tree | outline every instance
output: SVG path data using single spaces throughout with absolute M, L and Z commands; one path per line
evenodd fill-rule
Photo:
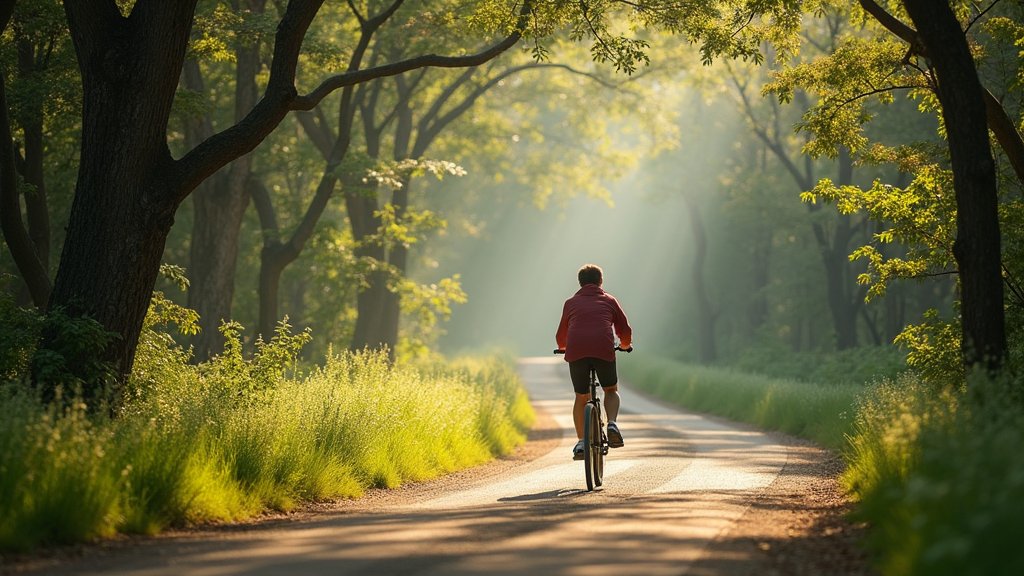
M 863 306 L 866 290 L 854 284 L 855 273 L 848 258 L 851 240 L 861 227 L 849 214 L 840 214 L 830 226 L 819 218 L 810 218 L 809 223 L 823 266 L 828 306 L 832 318 L 836 348 L 840 350 L 854 347 L 858 344 L 857 318 Z M 812 189 L 816 182 L 816 163 L 807 155 L 801 163 L 796 143 L 781 130 L 781 112 L 776 104 L 771 106 L 767 118 L 760 118 L 748 93 L 750 89 L 750 78 L 756 76 L 734 70 L 731 66 L 727 66 L 728 74 L 744 115 L 753 133 L 765 146 L 783 167 L 801 193 Z M 835 163 L 838 181 L 846 185 L 852 184 L 854 170 L 853 161 L 848 149 L 842 148 Z M 798 94 L 795 100 L 800 103 L 801 113 L 811 106 L 805 94 Z M 808 211 L 813 215 L 820 212 L 821 205 L 807 203 Z
M 704 268 L 707 252 L 707 239 L 699 206 L 691 194 L 684 191 L 683 193 L 689 216 L 695 249 L 695 255 L 692 270 L 692 278 L 697 306 L 698 358 L 702 364 L 710 364 L 717 359 L 717 350 L 715 336 L 715 325 L 719 314 L 708 297 L 705 283 Z
M 957 238 L 953 248 L 959 270 L 963 341 L 962 353 L 967 366 L 982 365 L 993 371 L 998 370 L 1007 356 L 997 192 L 995 168 L 988 137 L 985 97 L 970 50 L 959 23 L 948 3 L 922 0 L 905 0 L 906 9 L 917 26 L 922 43 L 936 74 L 936 91 L 941 104 L 950 152 L 957 209 Z
M 2 173 L 13 180 L 0 190 L 4 204 L 0 219 L 5 238 L 25 282 L 27 299 L 40 309 L 45 307 L 51 286 L 50 280 L 51 232 L 47 170 L 53 167 L 53 156 L 62 156 L 66 149 L 64 137 L 68 130 L 64 122 L 78 99 L 65 74 L 73 68 L 73 60 L 60 8 L 55 2 L 44 0 L 23 1 L 16 11 L 11 3 L 10 26 L 4 33 L 10 43 L 3 46 L 3 58 L 17 72 L 9 85 L 4 79 L 4 111 L 7 115 L 5 145 L 10 145 L 13 163 Z M 6 143 L 8 135 L 14 141 Z M 57 174 L 49 174 L 56 181 Z
M 86 5 L 67 1 L 65 9 L 82 76 L 83 94 L 81 161 L 65 244 L 48 306 L 65 308 L 73 316 L 90 316 L 119 337 L 102 353 L 123 377 L 129 373 L 165 242 L 179 204 L 204 180 L 231 161 L 253 150 L 290 111 L 310 109 L 336 89 L 426 66 L 454 67 L 478 64 L 513 46 L 521 37 L 532 3 L 525 2 L 505 39 L 476 54 L 452 57 L 429 54 L 329 77 L 307 94 L 300 95 L 295 86 L 296 67 L 303 39 L 322 2 L 313 0 L 290 2 L 278 22 L 268 82 L 262 97 L 240 122 L 208 138 L 176 160 L 171 156 L 166 140 L 168 121 L 184 60 L 197 0 L 170 3 L 139 0 L 124 14 L 114 0 Z M 56 344 L 52 334 L 44 334 L 40 349 L 47 350 Z
M 573 39 L 594 38 L 593 57 L 628 72 L 645 60 L 645 42 L 608 33 L 623 14 L 617 2 L 594 0 L 577 4 L 521 2 L 513 15 L 504 2 L 484 3 L 471 22 L 505 38 L 480 53 L 450 57 L 428 54 L 329 77 L 307 93 L 300 96 L 295 77 L 303 40 L 323 0 L 294 0 L 284 8 L 277 25 L 266 87 L 257 103 L 241 120 L 174 158 L 167 143 L 168 119 L 183 66 L 197 0 L 170 3 L 148 0 L 127 3 L 107 0 L 97 3 L 65 2 L 64 8 L 82 79 L 81 148 L 76 186 L 60 262 L 49 300 L 49 308 L 63 308 L 72 316 L 90 316 L 118 337 L 100 355 L 113 363 L 122 378 L 130 370 L 141 327 L 168 234 L 178 208 L 199 184 L 230 162 L 253 150 L 292 110 L 310 110 L 328 94 L 351 85 L 428 66 L 456 67 L 476 65 L 513 46 L 530 26 L 536 56 L 542 57 L 545 49 L 539 39 L 567 26 Z M 629 17 L 641 26 L 655 26 L 682 34 L 701 45 L 703 56 L 756 57 L 761 42 L 769 37 L 780 39 L 797 28 L 799 3 L 794 0 L 724 0 L 690 6 L 660 1 L 628 6 Z M 39 354 L 60 353 L 53 334 L 43 334 Z M 71 357 L 67 360 L 72 366 L 82 359 Z
M 796 76 L 822 94 L 820 101 L 807 116 L 803 125 L 818 137 L 808 148 L 817 153 L 832 153 L 839 144 L 861 151 L 866 145 L 861 127 L 870 120 L 862 102 L 870 95 L 888 102 L 893 90 L 908 90 L 928 101 L 929 93 L 938 98 L 948 142 L 956 201 L 956 240 L 952 248 L 960 281 L 960 306 L 964 365 L 970 367 L 980 363 L 997 370 L 1007 353 L 1002 288 L 997 190 L 994 164 L 986 127 L 991 128 L 1019 179 L 1022 174 L 1017 156 L 1021 139 L 1002 106 L 980 83 L 966 34 L 948 2 L 929 3 L 927 8 L 916 2 L 903 2 L 918 27 L 928 27 L 928 34 L 919 33 L 872 0 L 860 0 L 860 7 L 893 36 L 871 40 L 849 39 L 821 62 L 799 67 L 795 76 L 785 72 L 773 90 L 789 85 Z M 985 9 L 968 22 L 968 31 L 972 23 L 989 11 Z M 779 94 L 791 95 L 790 88 L 782 88 Z M 868 149 L 867 157 L 883 155 Z M 835 81 L 831 87 L 826 85 L 829 78 Z
M 249 204 L 253 176 L 252 155 L 244 155 L 203 181 L 192 195 L 194 212 L 190 250 L 188 306 L 199 314 L 199 331 L 193 339 L 195 361 L 203 361 L 222 350 L 223 339 L 219 329 L 221 322 L 232 319 L 232 307 L 242 219 Z M 257 101 L 258 91 L 256 78 L 263 64 L 260 54 L 262 35 L 258 25 L 266 7 L 266 0 L 232 0 L 231 9 L 238 19 L 233 30 L 234 91 L 233 122 L 240 122 Z M 211 106 L 201 114 L 187 114 L 185 125 L 185 145 L 192 149 L 215 133 L 214 127 L 216 107 Z M 204 77 L 197 54 L 185 61 L 182 83 L 185 89 L 197 94 L 207 93 Z M 225 34 L 225 30 L 204 31 L 204 35 Z

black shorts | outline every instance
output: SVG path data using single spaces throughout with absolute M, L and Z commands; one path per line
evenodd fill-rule
M 591 366 L 595 369 L 598 380 L 602 387 L 611 387 L 617 385 L 617 378 L 616 363 L 613 361 L 609 361 L 597 358 L 583 358 L 569 363 L 570 375 L 574 389 L 577 394 L 589 394 L 589 377 Z

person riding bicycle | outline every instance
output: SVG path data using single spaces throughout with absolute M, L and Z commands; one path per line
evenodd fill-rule
M 573 450 L 573 459 L 582 460 L 584 447 L 583 434 L 584 409 L 589 399 L 589 375 L 591 368 L 595 369 L 598 379 L 605 393 L 605 410 L 608 418 L 607 431 L 609 448 L 623 447 L 624 442 L 616 421 L 620 405 L 615 357 L 615 335 L 619 340 L 621 349 L 630 349 L 632 330 L 623 311 L 616 298 L 602 289 L 603 273 L 602 268 L 588 263 L 578 270 L 578 280 L 581 287 L 573 296 L 565 301 L 560 322 L 556 334 L 556 342 L 559 350 L 565 350 L 564 360 L 569 363 L 570 377 L 576 394 L 573 410 L 573 418 L 578 440 Z

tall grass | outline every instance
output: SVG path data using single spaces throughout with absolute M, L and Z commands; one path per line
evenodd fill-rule
M 240 519 L 268 509 L 286 510 L 304 501 L 357 496 L 370 487 L 393 487 L 485 461 L 523 442 L 533 414 L 512 366 L 502 360 L 469 360 L 419 367 L 390 365 L 384 355 L 372 352 L 332 354 L 323 365 L 304 378 L 275 373 L 271 384 L 253 392 L 247 384 L 229 381 L 232 370 L 193 367 L 164 353 L 155 362 L 141 349 L 139 380 L 147 383 L 116 420 L 87 414 L 81 403 L 70 403 L 65 410 L 46 406 L 16 385 L 0 389 L 0 549 L 25 549 L 42 544 L 80 541 L 122 532 L 153 533 L 171 525 Z
M 1024 573 L 1024 470 L 1024 403 L 1020 402 L 1019 382 L 974 380 L 967 390 L 940 389 L 911 376 L 878 386 L 861 400 L 843 482 L 858 497 L 857 515 L 872 526 L 868 539 L 884 575 L 1014 575 Z
M 697 366 L 666 359 L 636 354 L 626 361 L 620 362 L 620 368 L 625 378 L 635 387 L 674 404 L 810 439 L 832 449 L 841 449 L 845 443 L 845 436 L 852 431 L 853 409 L 857 395 L 865 387 L 852 384 L 818 384 L 766 377 L 723 368 Z

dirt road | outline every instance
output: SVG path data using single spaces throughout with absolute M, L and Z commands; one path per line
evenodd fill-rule
M 564 365 L 559 359 L 524 359 L 521 371 L 542 418 L 525 454 L 436 482 L 316 511 L 236 527 L 210 528 L 97 548 L 20 565 L 37 573 L 170 575 L 293 574 L 453 575 L 475 574 L 542 575 L 606 575 L 818 573 L 820 562 L 825 573 L 860 573 L 861 561 L 853 554 L 833 489 L 826 497 L 819 496 L 830 479 L 811 470 L 822 453 L 774 436 L 668 408 L 624 390 L 620 423 L 627 445 L 612 451 L 606 464 L 604 488 L 587 493 L 581 463 L 572 461 L 571 395 Z M 820 555 L 837 554 L 838 563 Z

